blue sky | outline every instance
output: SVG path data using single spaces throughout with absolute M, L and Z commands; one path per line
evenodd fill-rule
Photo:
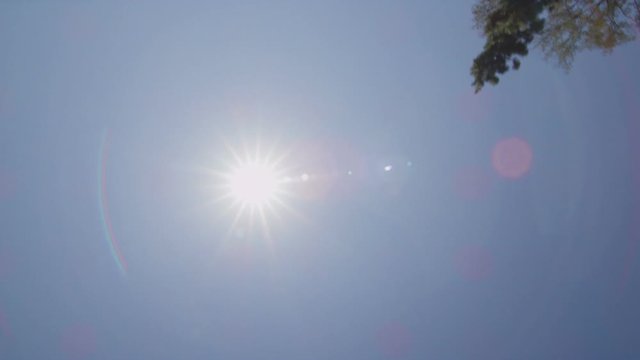
M 0 271 L 0 359 L 554 359 L 632 359 L 640 356 L 640 259 L 640 84 L 638 42 L 626 44 L 607 56 L 594 52 L 579 55 L 570 74 L 544 61 L 536 50 L 524 60 L 521 69 L 474 97 L 468 68 L 483 42 L 471 26 L 471 1 L 226 1 L 7 1 L 0 3 Z M 270 235 L 242 224 L 232 228 L 233 208 L 218 199 L 220 176 L 233 160 L 228 148 L 256 145 L 280 148 L 287 176 L 313 175 L 284 200 L 289 208 L 268 216 Z M 127 267 L 123 272 L 111 250 L 116 241 Z

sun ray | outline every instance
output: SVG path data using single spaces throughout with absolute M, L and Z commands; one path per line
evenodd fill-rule
M 245 205 L 243 204 L 241 204 L 239 209 L 237 210 L 233 220 L 229 229 L 229 232 L 232 232 L 235 228 L 240 219 L 241 219 L 245 209 Z

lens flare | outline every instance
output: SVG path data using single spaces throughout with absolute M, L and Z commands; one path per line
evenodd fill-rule
M 105 131 L 102 139 L 100 151 L 99 184 L 99 190 L 98 194 L 100 214 L 105 235 L 114 260 L 122 274 L 126 276 L 127 270 L 127 263 L 125 259 L 119 243 L 115 235 L 110 216 L 107 187 L 107 172 L 109 136 L 108 131 Z

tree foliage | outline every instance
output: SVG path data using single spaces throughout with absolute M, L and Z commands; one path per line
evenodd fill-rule
M 480 91 L 486 83 L 495 84 L 499 83 L 499 76 L 512 68 L 516 70 L 520 67 L 522 57 L 527 55 L 531 45 L 539 47 L 547 59 L 552 59 L 565 69 L 569 69 L 576 53 L 583 50 L 598 49 L 608 53 L 616 46 L 634 39 L 640 24 L 640 0 L 479 0 L 473 9 L 475 26 L 486 39 L 483 51 L 474 59 L 471 71 L 476 92 Z

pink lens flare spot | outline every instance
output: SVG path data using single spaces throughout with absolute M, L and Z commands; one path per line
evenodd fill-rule
M 468 200 L 476 200 L 484 198 L 490 191 L 492 184 L 492 179 L 490 175 L 490 170 L 477 166 L 467 166 L 462 168 L 454 175 L 453 184 L 454 190 L 459 197 Z
M 476 245 L 466 245 L 457 251 L 454 257 L 454 265 L 462 277 L 468 280 L 481 280 L 487 278 L 492 274 L 494 267 L 494 260 L 489 250 L 482 246 Z
M 391 322 L 383 325 L 376 333 L 376 339 L 379 347 L 382 353 L 391 358 L 400 358 L 405 356 L 410 352 L 412 344 L 412 337 L 408 328 L 400 322 Z
M 74 324 L 64 329 L 61 339 L 61 351 L 71 360 L 77 360 L 88 359 L 96 350 L 96 335 L 95 330 L 92 326 L 85 324 Z
M 492 155 L 492 163 L 494 168 L 498 174 L 506 178 L 513 179 L 517 179 L 528 173 L 532 165 L 533 159 L 533 152 L 527 141 L 517 137 L 511 137 L 499 141 L 494 147 Z

